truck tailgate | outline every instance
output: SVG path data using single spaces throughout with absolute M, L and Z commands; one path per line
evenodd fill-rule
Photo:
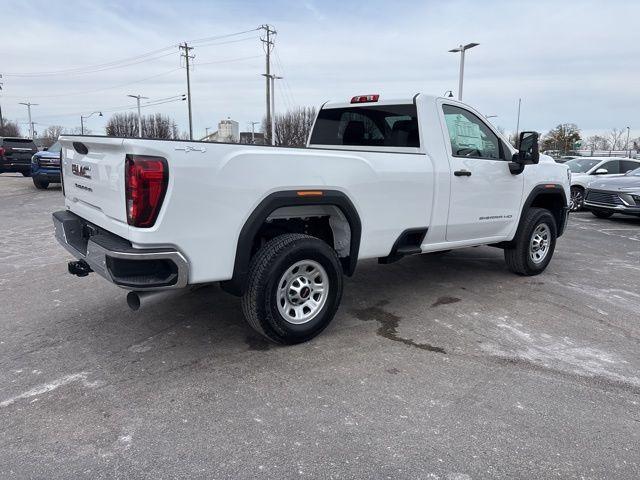
M 120 138 L 90 137 L 63 137 L 59 138 L 62 146 L 62 169 L 65 195 L 67 202 L 67 207 L 79 215 L 84 216 L 89 212 L 90 220 L 100 224 L 110 219 L 127 225 L 125 198 L 124 169 L 126 153 L 123 145 L 124 140 Z M 108 229 L 109 225 L 102 225 Z M 98 221 L 103 217 L 103 222 Z

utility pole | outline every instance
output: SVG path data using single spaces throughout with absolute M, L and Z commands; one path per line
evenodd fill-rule
M 270 25 L 266 24 L 259 27 L 265 31 L 264 37 L 260 38 L 263 44 L 266 56 L 266 71 L 264 75 L 266 82 L 266 124 L 267 128 L 273 125 L 272 120 L 272 107 L 273 103 L 272 98 L 272 92 L 271 88 L 273 84 L 271 79 L 270 60 L 270 55 L 274 45 L 273 38 L 277 33 Z M 273 126 L 271 129 L 271 136 L 273 136 Z M 272 137 L 272 145 L 275 143 Z
M 252 138 L 252 144 L 255 144 L 255 125 L 261 123 L 259 122 L 252 121 L 251 123 L 250 121 L 251 126 Z
M 31 108 L 31 106 L 36 106 L 39 104 L 33 104 L 29 102 L 20 102 L 21 105 L 23 105 L 27 106 L 28 110 L 29 123 L 30 133 L 30 138 L 33 139 L 34 135 L 34 125 L 32 121 Z
M 271 113 L 270 116 L 270 121 L 267 122 L 267 126 L 270 130 L 271 141 L 271 145 L 275 147 L 275 81 L 284 78 L 273 74 L 268 75 L 264 74 L 267 78 L 267 79 L 270 84 L 271 101 L 270 106 Z
M 2 109 L 0 104 L 0 130 L 3 130 L 4 128 L 4 120 L 2 114 Z M 3 82 L 1 81 L 0 81 L 0 92 L 2 89 Z M 0 74 L 0 79 L 2 79 L 2 74 Z
M 516 147 L 519 147 L 519 137 L 518 139 L 519 133 L 519 124 L 520 120 L 521 104 L 521 98 L 519 98 L 518 101 L 517 123 L 516 130 L 515 139 Z
M 479 45 L 478 43 L 470 43 L 466 45 L 460 45 L 457 48 L 449 50 L 449 52 L 454 53 L 461 53 L 460 60 L 459 82 L 458 99 L 460 101 L 462 101 L 463 85 L 464 69 L 465 51 Z
M 189 139 L 193 141 L 192 111 L 191 95 L 190 84 L 190 60 L 196 57 L 189 54 L 190 50 L 193 50 L 193 47 L 188 46 L 187 41 L 183 45 L 179 45 L 181 52 L 181 57 L 185 58 L 186 75 L 187 83 L 187 95 L 188 105 L 189 135 Z
M 136 98 L 137 102 L 138 119 L 138 123 L 139 137 L 142 138 L 142 128 L 141 109 L 140 100 L 143 99 L 148 99 L 148 97 L 144 97 L 140 95 L 128 95 L 128 97 Z

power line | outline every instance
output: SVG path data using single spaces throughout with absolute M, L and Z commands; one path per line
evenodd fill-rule
M 167 75 L 182 69 L 180 68 L 176 68 L 174 69 L 141 79 L 125 83 L 107 87 L 105 87 L 88 91 L 78 92 L 73 92 L 61 94 L 43 95 L 30 95 L 30 97 L 37 98 L 52 98 L 74 96 L 96 93 L 107 90 L 119 88 L 130 85 L 143 82 L 152 79 Z M 8 98 L 21 98 L 24 96 L 12 95 L 10 96 L 5 96 Z
M 66 69 L 38 72 L 16 72 L 2 73 L 8 77 L 32 77 L 62 75 L 77 75 L 101 72 L 101 71 L 124 67 L 158 59 L 171 55 L 173 53 L 168 51 L 175 49 L 180 44 L 173 44 L 162 48 L 131 57 L 104 63 L 80 67 L 75 67 Z M 258 28 L 249 30 L 194 40 L 190 43 L 202 43 L 198 46 L 220 45 L 249 40 L 256 37 L 252 37 L 226 42 L 216 42 L 216 40 L 249 33 L 258 30 Z

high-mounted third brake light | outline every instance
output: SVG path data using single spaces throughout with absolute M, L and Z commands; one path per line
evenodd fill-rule
M 125 165 L 125 180 L 127 221 L 129 225 L 142 228 L 152 227 L 157 219 L 168 185 L 168 168 L 166 158 L 150 156 L 127 155 Z
M 375 94 L 371 95 L 361 95 L 352 97 L 351 102 L 352 104 L 357 103 L 366 103 L 377 102 L 379 98 L 379 94 Z

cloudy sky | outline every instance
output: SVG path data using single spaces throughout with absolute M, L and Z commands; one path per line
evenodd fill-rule
M 3 84 L 0 100 L 4 117 L 27 123 L 26 108 L 18 102 L 33 101 L 33 116 L 38 131 L 56 123 L 71 129 L 80 125 L 80 115 L 101 109 L 106 117 L 86 121 L 93 133 L 102 134 L 105 120 L 112 112 L 126 110 L 135 104 L 127 95 L 140 93 L 156 103 L 186 92 L 185 69 L 181 69 L 177 43 L 193 40 L 195 58 L 192 79 L 195 137 L 203 136 L 207 127 L 215 127 L 220 119 L 230 117 L 240 122 L 242 130 L 264 116 L 264 56 L 256 27 L 267 22 L 277 29 L 274 70 L 286 79 L 278 82 L 276 98 L 278 112 L 296 105 L 318 105 L 329 99 L 346 99 L 356 94 L 379 93 L 386 97 L 407 97 L 419 92 L 441 95 L 448 90 L 457 91 L 458 56 L 447 51 L 461 43 L 477 42 L 481 44 L 467 54 L 464 99 L 487 115 L 498 115 L 491 121 L 509 131 L 515 129 L 518 98 L 522 98 L 521 128 L 544 131 L 562 122 L 576 122 L 585 135 L 631 126 L 633 137 L 640 136 L 640 27 L 640 1 L 484 1 L 466 0 L 438 1 L 234 0 L 148 1 L 0 0 L 4 33 L 0 41 L 0 71 Z M 173 116 L 182 131 L 187 129 L 186 102 L 168 102 L 145 108 L 146 113 L 158 111 Z

